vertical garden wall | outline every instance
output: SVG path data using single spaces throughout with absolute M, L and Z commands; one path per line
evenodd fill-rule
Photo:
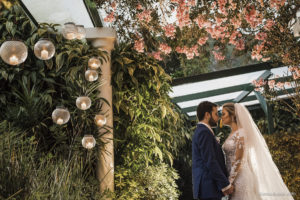
M 24 14 L 21 8 L 16 5 L 9 8 L 3 5 L 0 11 L 0 44 L 10 38 L 22 40 L 28 48 L 28 56 L 25 62 L 17 66 L 11 66 L 0 60 L 0 199 L 102 199 L 99 189 L 99 182 L 96 177 L 97 150 L 103 146 L 94 118 L 101 110 L 101 106 L 106 103 L 105 99 L 100 99 L 98 88 L 101 82 L 90 82 L 86 80 L 84 75 L 87 68 L 89 58 L 100 55 L 102 61 L 108 58 L 105 53 L 92 48 L 87 42 L 79 40 L 66 40 L 56 29 L 56 25 L 46 24 L 41 24 L 39 28 L 35 27 Z M 115 147 L 115 193 L 110 195 L 115 199 L 178 199 L 180 193 L 176 181 L 179 177 L 177 171 L 172 167 L 175 159 L 189 159 L 180 152 L 190 137 L 188 125 L 184 118 L 172 103 L 168 95 L 171 79 L 157 63 L 154 59 L 135 52 L 130 44 L 117 47 L 112 56 L 113 84 L 113 96 Z M 52 59 L 45 61 L 40 60 L 34 55 L 33 48 L 35 44 L 40 38 L 48 38 L 55 44 L 56 52 Z M 58 105 L 68 108 L 71 117 L 69 122 L 63 125 L 58 125 L 53 122 L 51 115 L 53 111 Z M 92 102 L 91 108 L 83 111 L 76 107 L 76 99 L 80 96 L 89 96 Z M 81 145 L 82 139 L 86 134 L 93 135 L 96 139 L 96 148 L 88 150 Z

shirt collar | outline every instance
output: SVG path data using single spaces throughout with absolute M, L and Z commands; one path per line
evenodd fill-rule
M 203 122 L 198 122 L 198 124 L 202 124 L 206 126 L 212 133 L 214 136 L 214 133 L 211 127 L 207 124 Z

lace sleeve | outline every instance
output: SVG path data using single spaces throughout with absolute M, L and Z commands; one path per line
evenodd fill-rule
M 229 177 L 229 182 L 232 184 L 234 181 L 239 171 L 239 170 L 243 156 L 244 152 L 244 138 L 243 136 L 239 136 L 239 134 L 238 132 L 235 139 L 236 141 L 236 146 L 234 160 L 232 163 L 232 165 Z

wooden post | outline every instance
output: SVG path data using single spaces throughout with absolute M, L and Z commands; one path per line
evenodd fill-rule
M 92 42 L 93 47 L 103 50 L 107 51 L 108 55 L 108 60 L 101 65 L 102 74 L 98 80 L 103 84 L 99 87 L 100 93 L 100 97 L 106 99 L 109 105 L 104 102 L 101 110 L 101 114 L 105 113 L 107 117 L 107 121 L 106 125 L 109 129 L 100 129 L 99 134 L 101 135 L 101 139 L 105 144 L 103 148 L 99 150 L 98 154 L 97 171 L 97 177 L 100 183 L 100 193 L 108 190 L 112 192 L 114 191 L 114 159 L 113 136 L 113 120 L 112 97 L 111 74 L 111 60 L 110 56 L 113 49 L 116 38 L 116 33 L 114 29 L 108 28 L 87 28 L 86 31 L 87 35 L 86 38 Z

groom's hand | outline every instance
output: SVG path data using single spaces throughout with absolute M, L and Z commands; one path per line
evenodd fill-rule
M 234 191 L 234 186 L 232 185 L 231 187 L 223 192 L 224 195 L 229 195 L 233 193 Z

